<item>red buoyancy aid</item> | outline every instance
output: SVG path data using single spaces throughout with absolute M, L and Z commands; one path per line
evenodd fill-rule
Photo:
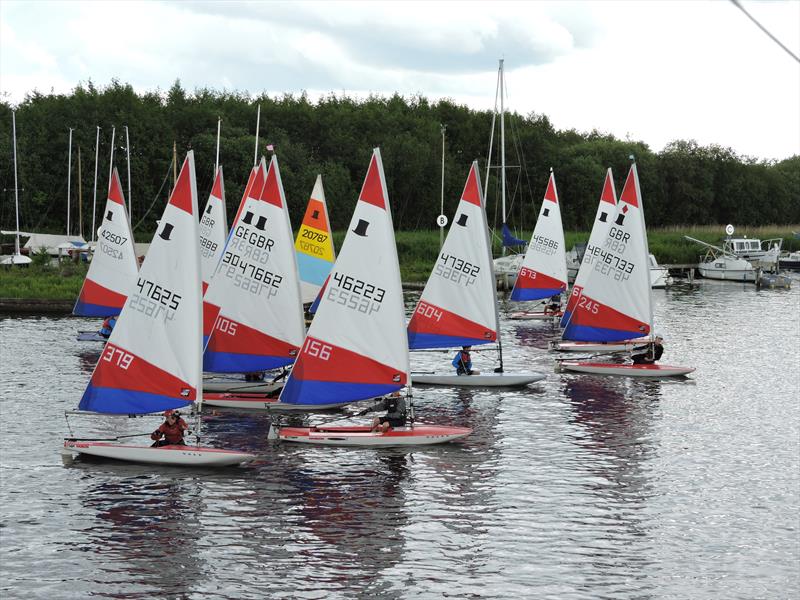
M 189 428 L 183 418 L 179 418 L 172 426 L 166 422 L 159 427 L 154 434 L 161 433 L 170 444 L 174 444 L 183 441 L 183 431 Z M 154 439 L 157 439 L 161 436 L 159 436 Z

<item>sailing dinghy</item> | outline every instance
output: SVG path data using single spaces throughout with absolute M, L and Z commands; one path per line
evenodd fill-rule
M 302 223 L 296 238 L 295 244 L 303 305 L 307 305 L 314 302 L 331 270 L 336 259 L 331 229 L 324 192 L 321 175 L 318 175 L 306 208 Z
M 410 384 L 408 343 L 405 328 L 404 304 L 393 228 L 380 152 L 376 147 L 346 236 L 298 358 L 281 393 L 280 402 L 316 406 L 339 402 L 352 402 L 372 399 L 395 392 Z M 385 432 L 371 431 L 371 427 L 282 427 L 277 434 L 280 440 L 310 444 L 356 446 L 398 446 L 443 443 L 467 436 L 473 430 L 466 428 L 415 424 L 393 428 Z
M 617 199 L 611 168 L 608 168 L 590 236 L 563 315 L 560 324 L 562 328 L 566 328 L 570 321 L 576 305 L 582 298 L 581 293 L 590 274 L 599 260 L 610 225 L 616 213 Z M 560 340 L 551 342 L 549 346 L 551 350 L 563 352 L 574 352 L 605 353 L 628 352 L 644 348 L 650 340 L 646 337 L 636 339 L 611 342 L 583 341 L 575 341 L 565 337 Z
M 567 289 L 567 272 L 565 242 L 560 207 L 554 174 L 551 168 L 547 187 L 534 230 L 524 258 L 516 278 L 511 295 L 511 301 L 524 301 L 539 300 L 559 295 Z M 526 311 L 513 313 L 512 318 L 519 319 L 544 319 L 556 317 L 545 311 Z
M 570 316 L 563 333 L 564 339 L 597 343 L 631 343 L 632 339 L 650 336 L 653 328 L 652 294 L 649 267 L 649 253 L 642 199 L 635 162 L 631 167 L 618 204 L 602 242 L 592 254 L 594 261 L 570 310 Z M 652 364 L 619 364 L 598 362 L 560 361 L 560 369 L 573 372 L 642 377 L 662 377 L 688 374 L 696 369 L 690 367 L 681 367 Z
M 202 354 L 201 313 L 202 301 L 197 199 L 193 152 L 189 151 L 149 250 L 147 258 L 109 339 L 80 402 L 79 409 L 96 413 L 126 415 L 155 413 L 202 403 Z M 62 451 L 68 455 L 90 455 L 128 461 L 181 466 L 226 466 L 247 463 L 255 458 L 253 454 L 198 446 L 166 446 L 156 447 L 67 438 Z M 196 430 L 202 425 L 198 411 Z
M 206 371 L 221 373 L 262 372 L 289 366 L 294 362 L 305 337 L 305 325 L 294 240 L 277 158 L 273 154 L 260 195 L 247 198 L 238 221 L 235 225 L 207 294 L 210 302 L 221 307 L 204 353 L 204 367 Z M 244 393 L 230 390 L 222 393 L 207 393 L 203 400 L 210 406 L 293 411 L 310 409 L 296 404 L 283 405 L 272 395 L 248 390 Z M 346 402 L 333 402 L 313 410 L 327 409 L 343 406 Z M 271 391 L 278 389 L 280 384 L 272 382 L 275 386 Z
M 538 373 L 508 374 L 503 372 L 502 350 L 496 289 L 488 227 L 480 185 L 477 160 L 471 166 L 453 223 L 449 230 L 436 263 L 417 304 L 408 325 L 408 343 L 411 350 L 436 349 L 478 345 L 497 342 L 500 355 L 499 372 L 473 375 L 441 374 L 412 374 L 414 381 L 419 384 L 465 387 L 508 387 L 523 386 L 543 379 L 546 375 Z
M 109 317 L 119 315 L 125 303 L 129 291 L 138 273 L 138 266 L 131 229 L 124 198 L 117 170 L 113 168 L 103 220 L 98 231 L 98 240 L 94 250 L 94 254 L 77 301 L 73 309 L 73 315 L 88 317 Z M 104 341 L 108 340 L 95 331 L 80 331 L 77 337 L 79 341 Z
M 203 286 L 203 293 L 205 294 L 222 255 L 227 239 L 227 221 L 223 173 L 222 166 L 218 166 L 213 185 L 200 220 L 201 267 Z

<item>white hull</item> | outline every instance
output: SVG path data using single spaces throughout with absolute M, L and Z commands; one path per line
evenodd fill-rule
M 204 392 L 239 394 L 246 394 L 250 393 L 257 394 L 265 394 L 272 393 L 279 390 L 283 387 L 283 382 L 273 382 L 269 381 L 263 382 L 246 382 L 242 380 L 236 381 L 204 381 L 203 388 Z
M 743 259 L 729 256 L 721 256 L 698 264 L 698 270 L 702 277 L 711 279 L 747 282 L 755 282 L 756 278 L 756 272 L 751 263 Z
M 429 445 L 445 443 L 464 438 L 471 433 L 473 429 L 457 427 L 444 427 L 418 424 L 412 427 L 393 428 L 385 433 L 372 432 L 369 427 L 332 427 L 316 429 L 284 427 L 280 429 L 278 435 L 280 440 L 284 441 L 316 445 L 339 446 L 377 447 L 399 447 Z
M 558 341 L 550 342 L 550 350 L 562 352 L 606 353 L 623 352 L 629 352 L 635 350 L 644 348 L 651 341 L 648 339 L 644 339 L 640 341 L 634 340 L 604 343 L 600 342 Z
M 229 397 L 212 396 L 204 396 L 203 403 L 204 406 L 255 410 L 269 412 L 291 412 L 302 413 L 315 412 L 339 409 L 350 403 L 335 403 L 319 405 L 303 405 L 278 402 L 277 398 L 265 398 L 256 393 L 251 396 L 247 394 L 236 395 L 232 393 Z
M 531 311 L 519 311 L 510 314 L 508 318 L 511 320 L 544 320 L 559 321 L 563 315 L 561 312 L 553 314 L 554 313 L 545 313 L 542 311 L 537 312 Z
M 623 376 L 634 377 L 648 377 L 652 378 L 678 376 L 685 375 L 695 371 L 695 367 L 686 367 L 663 365 L 642 364 L 636 365 L 631 364 L 623 365 L 600 363 L 562 361 L 559 369 L 573 372 L 590 374 Z
M 255 454 L 195 446 L 168 446 L 156 447 L 114 444 L 105 442 L 93 442 L 65 441 L 64 449 L 69 452 L 138 463 L 154 464 L 172 466 L 211 467 L 231 466 L 248 463 L 255 459 Z
M 412 373 L 411 378 L 414 384 L 427 385 L 436 385 L 458 387 L 520 387 L 545 379 L 545 374 L 536 373 L 516 374 L 484 374 L 474 375 L 436 374 L 429 375 Z

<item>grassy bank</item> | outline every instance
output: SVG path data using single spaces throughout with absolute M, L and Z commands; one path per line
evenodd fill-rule
M 86 265 L 66 262 L 54 266 L 37 257 L 33 265 L 22 268 L 0 268 L 0 298 L 29 298 L 55 300 L 76 300 L 87 270 Z M 703 250 L 699 245 L 684 239 L 684 234 L 717 245 L 724 236 L 723 226 L 702 226 L 650 230 L 648 234 L 650 249 L 660 264 L 696 263 Z M 438 231 L 402 231 L 395 234 L 402 275 L 403 282 L 426 282 L 438 254 L 440 237 Z M 783 249 L 787 251 L 800 250 L 800 240 L 793 238 L 792 231 L 800 231 L 800 225 L 780 227 L 763 227 L 737 230 L 735 235 L 763 239 L 778 237 L 784 238 Z M 566 248 L 588 240 L 589 232 L 565 232 Z M 334 233 L 335 245 L 339 248 L 346 232 L 342 231 Z M 517 232 L 521 239 L 530 239 L 530 232 Z M 494 240 L 495 256 L 500 254 L 499 240 Z

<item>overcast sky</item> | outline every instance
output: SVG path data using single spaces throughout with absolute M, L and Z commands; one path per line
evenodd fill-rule
M 45 2 L 0 0 L 0 92 L 6 100 L 16 104 L 31 90 L 69 92 L 78 82 L 90 80 L 103 87 L 114 77 L 140 91 L 169 88 L 177 77 L 187 89 L 202 87 L 272 94 L 306 91 L 313 98 L 332 92 L 359 96 L 371 93 L 448 97 L 477 109 L 491 109 L 495 99 L 497 59 L 505 58 L 509 108 L 521 113 L 544 113 L 558 129 L 597 130 L 646 142 L 656 152 L 676 138 L 732 147 L 739 154 L 776 160 L 800 153 L 800 65 L 729 1 L 513 2 L 178 2 Z M 800 56 L 800 1 L 741 0 L 744 7 L 795 54 Z

